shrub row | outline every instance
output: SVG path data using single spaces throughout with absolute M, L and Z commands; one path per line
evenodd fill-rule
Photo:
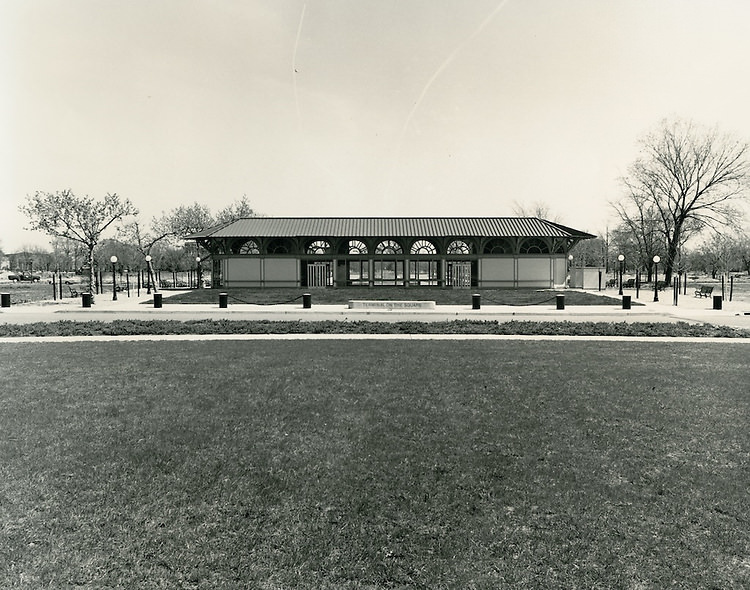
M 511 321 L 507 322 L 464 320 L 436 322 L 425 322 L 311 321 L 267 321 L 213 320 L 180 321 L 172 320 L 125 320 L 73 322 L 68 320 L 55 322 L 40 322 L 25 324 L 0 324 L 0 337 L 48 336 L 148 335 L 255 334 L 445 334 L 600 336 L 712 337 L 729 338 L 750 338 L 750 330 L 702 324 L 643 322 L 636 323 L 616 322 L 556 322 Z

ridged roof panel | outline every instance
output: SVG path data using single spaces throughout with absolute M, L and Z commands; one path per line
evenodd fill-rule
M 215 227 L 190 235 L 186 239 L 244 237 L 439 237 L 559 237 L 593 238 L 593 235 L 542 219 L 526 217 L 293 217 L 253 217 L 239 219 L 226 225 Z

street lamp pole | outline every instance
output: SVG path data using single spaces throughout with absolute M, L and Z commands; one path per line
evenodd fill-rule
M 660 258 L 657 254 L 653 258 L 653 262 L 655 263 L 654 278 L 654 297 L 653 302 L 659 302 L 658 293 L 658 263 L 660 262 Z
M 573 262 L 574 258 L 572 254 L 569 254 L 568 259 L 568 287 L 571 287 L 572 280 L 572 276 Z
M 195 260 L 196 260 L 197 270 L 197 287 L 199 290 L 202 286 L 201 267 L 201 257 L 197 256 Z
M 116 265 L 118 258 L 114 254 L 110 259 L 112 264 L 113 290 L 113 295 L 112 300 L 115 301 L 117 300 L 116 273 Z
M 622 285 L 624 265 L 624 259 L 626 258 L 621 253 L 618 257 L 619 265 L 619 295 L 623 295 L 623 285 Z

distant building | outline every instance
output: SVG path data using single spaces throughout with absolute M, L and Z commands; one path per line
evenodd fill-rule
M 219 287 L 242 287 L 425 286 L 467 288 L 525 287 L 548 288 L 565 284 L 568 271 L 568 253 L 579 241 L 596 237 L 591 234 L 538 218 L 510 217 L 343 218 L 339 217 L 291 218 L 251 217 L 212 227 L 186 237 L 207 250 L 212 257 L 212 285 Z

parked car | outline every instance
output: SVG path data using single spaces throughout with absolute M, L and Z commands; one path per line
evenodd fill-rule
M 25 272 L 21 272 L 16 274 L 8 274 L 8 280 L 16 282 L 24 281 L 35 282 L 39 282 L 41 278 L 40 276 Z

